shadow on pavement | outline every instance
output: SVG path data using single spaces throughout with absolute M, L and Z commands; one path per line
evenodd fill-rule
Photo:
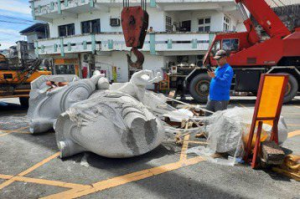
M 87 152 L 88 156 L 87 160 L 90 166 L 100 169 L 107 169 L 107 171 L 112 171 L 116 169 L 118 170 L 118 169 L 126 167 L 131 167 L 135 165 L 141 165 L 153 160 L 162 158 L 163 157 L 176 154 L 176 151 L 170 150 L 168 149 L 163 145 L 158 146 L 155 150 L 151 151 L 150 152 L 140 156 L 129 158 L 119 158 L 121 159 L 115 158 L 106 158 L 93 153 Z M 173 161 L 173 162 L 177 162 L 176 158 L 179 159 L 179 158 L 175 157 Z M 71 157 L 71 159 L 73 159 L 74 160 L 75 159 Z
M 0 100 L 0 116 L 14 114 L 24 114 L 24 116 L 27 112 L 27 107 L 22 107 L 22 106 L 18 104 L 2 102 Z

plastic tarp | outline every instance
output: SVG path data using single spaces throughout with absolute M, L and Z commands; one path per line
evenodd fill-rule
M 208 143 L 207 147 L 195 147 L 188 150 L 188 153 L 195 153 L 199 155 L 203 155 L 207 156 L 209 160 L 217 163 L 229 165 L 233 165 L 240 161 L 244 154 L 244 147 L 248 139 L 254 111 L 254 109 L 235 107 L 227 110 L 214 113 L 213 115 L 209 117 L 204 119 L 206 124 L 207 141 Z M 278 126 L 279 143 L 282 144 L 287 138 L 288 130 L 283 118 L 281 116 Z M 261 136 L 261 142 L 269 139 L 271 134 L 272 126 L 268 124 L 263 124 L 263 128 Z M 228 153 L 229 155 L 228 160 L 221 159 L 215 158 L 215 159 L 210 156 L 216 153 Z M 254 138 L 257 136 L 254 134 Z M 257 129 L 255 129 L 256 134 Z

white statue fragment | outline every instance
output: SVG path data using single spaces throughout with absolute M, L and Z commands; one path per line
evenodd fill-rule
M 30 133 L 40 133 L 48 131 L 52 128 L 54 123 L 60 114 L 64 112 L 75 103 L 82 101 L 86 99 L 95 91 L 96 85 L 101 76 L 99 75 L 94 76 L 90 79 L 86 79 L 80 80 L 77 76 L 71 75 L 59 75 L 55 76 L 42 76 L 36 80 L 32 84 L 32 89 L 30 93 L 30 98 L 29 105 L 28 116 L 30 120 Z
M 149 110 L 157 115 L 161 115 L 170 111 L 174 110 L 176 109 L 166 104 L 167 100 L 167 99 L 163 94 L 159 94 L 146 90 L 146 86 L 155 83 L 159 82 L 163 79 L 160 73 L 160 72 L 154 74 L 153 71 L 149 70 L 143 70 L 138 72 L 134 73 L 130 81 L 130 82 L 123 84 L 113 84 L 110 88 L 110 90 L 117 90 L 124 93 L 128 94 L 135 98 L 144 104 Z
M 114 85 L 112 87 L 120 87 L 116 90 L 107 90 L 107 82 L 101 78 L 98 82 L 98 87 L 100 90 L 94 93 L 86 100 L 75 104 L 59 117 L 56 123 L 55 127 L 57 142 L 62 157 L 67 157 L 85 151 L 90 151 L 102 156 L 116 158 L 132 157 L 144 154 L 152 150 L 162 143 L 165 131 L 160 119 L 155 116 L 147 107 L 143 102 L 146 91 L 145 86 L 154 81 L 161 81 L 159 76 L 154 77 L 152 71 L 142 71 L 135 74 L 129 83 Z M 143 78 L 144 75 L 148 76 L 148 80 Z
M 95 93 L 89 99 L 76 104 L 58 118 L 55 127 L 57 143 L 61 153 L 61 157 L 67 157 L 85 151 L 90 151 L 102 156 L 114 158 L 118 158 L 131 157 L 144 154 L 154 149 L 162 142 L 164 134 L 164 129 L 160 120 L 153 115 L 143 104 L 132 97 L 119 91 L 113 91 L 108 90 Z

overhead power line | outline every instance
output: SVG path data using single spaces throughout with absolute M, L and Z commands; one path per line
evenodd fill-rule
M 284 6 L 286 6 L 281 0 L 277 0 Z
M 279 6 L 280 5 L 276 2 L 274 1 L 276 0 L 271 0 L 278 8 Z
M 27 24 L 31 25 L 36 22 L 17 22 L 2 20 L 0 20 L 0 22 L 4 23 L 17 24 Z
M 25 19 L 19 17 L 15 17 L 3 15 L 0 14 L 0 17 L 2 17 L 14 20 L 22 21 L 26 22 L 30 22 L 34 23 L 34 21 L 33 20 Z

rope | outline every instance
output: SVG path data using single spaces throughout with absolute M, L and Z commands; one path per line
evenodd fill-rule
M 178 100 L 171 98 L 167 97 L 168 100 L 174 101 L 179 103 L 182 104 L 186 105 L 186 106 L 194 108 L 195 106 L 196 105 L 192 105 Z M 205 112 L 207 112 L 212 114 L 215 113 L 211 111 L 204 108 L 199 107 L 199 109 Z

